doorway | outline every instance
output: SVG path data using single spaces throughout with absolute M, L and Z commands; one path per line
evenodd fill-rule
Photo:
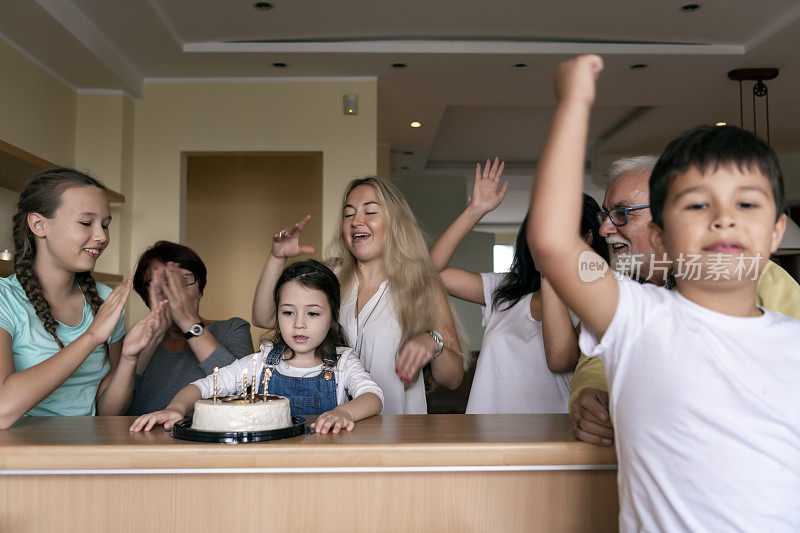
M 273 234 L 310 213 L 312 217 L 303 234 L 301 242 L 316 247 L 319 256 L 322 252 L 322 152 L 280 153 L 217 153 L 187 154 L 186 217 L 186 244 L 199 254 L 208 267 L 208 281 L 201 304 L 201 314 L 208 319 L 217 320 L 238 316 L 251 322 L 254 291 L 271 247 Z M 256 349 L 259 339 L 265 330 L 252 326 L 251 331 Z

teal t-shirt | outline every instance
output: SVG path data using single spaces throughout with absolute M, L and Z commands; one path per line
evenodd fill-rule
M 54 338 L 44 328 L 16 276 L 12 275 L 6 278 L 0 278 L 0 327 L 12 335 L 12 348 L 15 371 L 21 371 L 42 362 L 60 350 Z M 95 397 L 100 382 L 109 370 L 109 365 L 104 363 L 105 354 L 104 345 L 99 345 L 67 380 L 50 395 L 28 412 L 25 416 L 82 416 L 95 414 Z M 60 339 L 66 346 L 87 330 L 94 318 L 89 303 L 85 302 L 81 323 L 73 328 L 59 322 L 56 331 Z M 125 336 L 124 311 L 107 342 L 111 345 Z M 105 301 L 112 289 L 97 282 L 98 295 Z

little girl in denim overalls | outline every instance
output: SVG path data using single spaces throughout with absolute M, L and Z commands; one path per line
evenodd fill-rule
M 289 398 L 292 416 L 319 415 L 311 426 L 317 433 L 338 432 L 342 429 L 352 430 L 356 421 L 379 413 L 383 406 L 383 393 L 364 368 L 356 352 L 348 347 L 345 335 L 339 323 L 340 291 L 338 279 L 328 267 L 313 259 L 292 264 L 283 271 L 276 285 L 274 295 L 278 329 L 262 343 L 260 353 L 238 359 L 228 366 L 218 369 L 217 392 L 220 396 L 244 394 L 242 378 L 248 375 L 247 383 L 251 383 L 255 371 L 257 392 L 263 395 L 266 380 L 268 393 Z M 135 431 L 151 429 L 155 424 L 164 424 L 167 429 L 191 411 L 196 399 L 213 397 L 213 375 L 194 382 L 177 393 L 166 409 L 139 417 L 130 428 Z

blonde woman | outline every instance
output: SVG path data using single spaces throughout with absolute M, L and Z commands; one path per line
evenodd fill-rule
M 424 381 L 418 375 L 430 362 L 433 380 L 450 389 L 457 388 L 463 378 L 464 362 L 453 315 L 439 277 L 432 267 L 421 231 L 404 197 L 394 186 L 375 176 L 351 181 L 345 191 L 340 219 L 340 231 L 333 243 L 329 263 L 337 274 L 342 287 L 341 324 L 367 370 L 385 394 L 383 414 L 427 414 Z M 275 311 L 272 296 L 275 284 L 288 258 L 305 253 L 314 253 L 314 248 L 300 245 L 299 238 L 310 217 L 274 234 L 272 248 L 256 291 L 253 308 L 253 323 L 259 327 L 274 328 Z

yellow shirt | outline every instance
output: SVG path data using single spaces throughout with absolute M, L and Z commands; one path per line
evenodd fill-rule
M 800 321 L 800 285 L 784 270 L 774 262 L 768 261 L 759 279 L 757 287 L 757 304 L 768 310 L 780 313 Z M 581 354 L 570 385 L 569 407 L 582 389 L 590 388 L 608 391 L 604 367 L 600 359 L 596 357 L 588 357 Z

